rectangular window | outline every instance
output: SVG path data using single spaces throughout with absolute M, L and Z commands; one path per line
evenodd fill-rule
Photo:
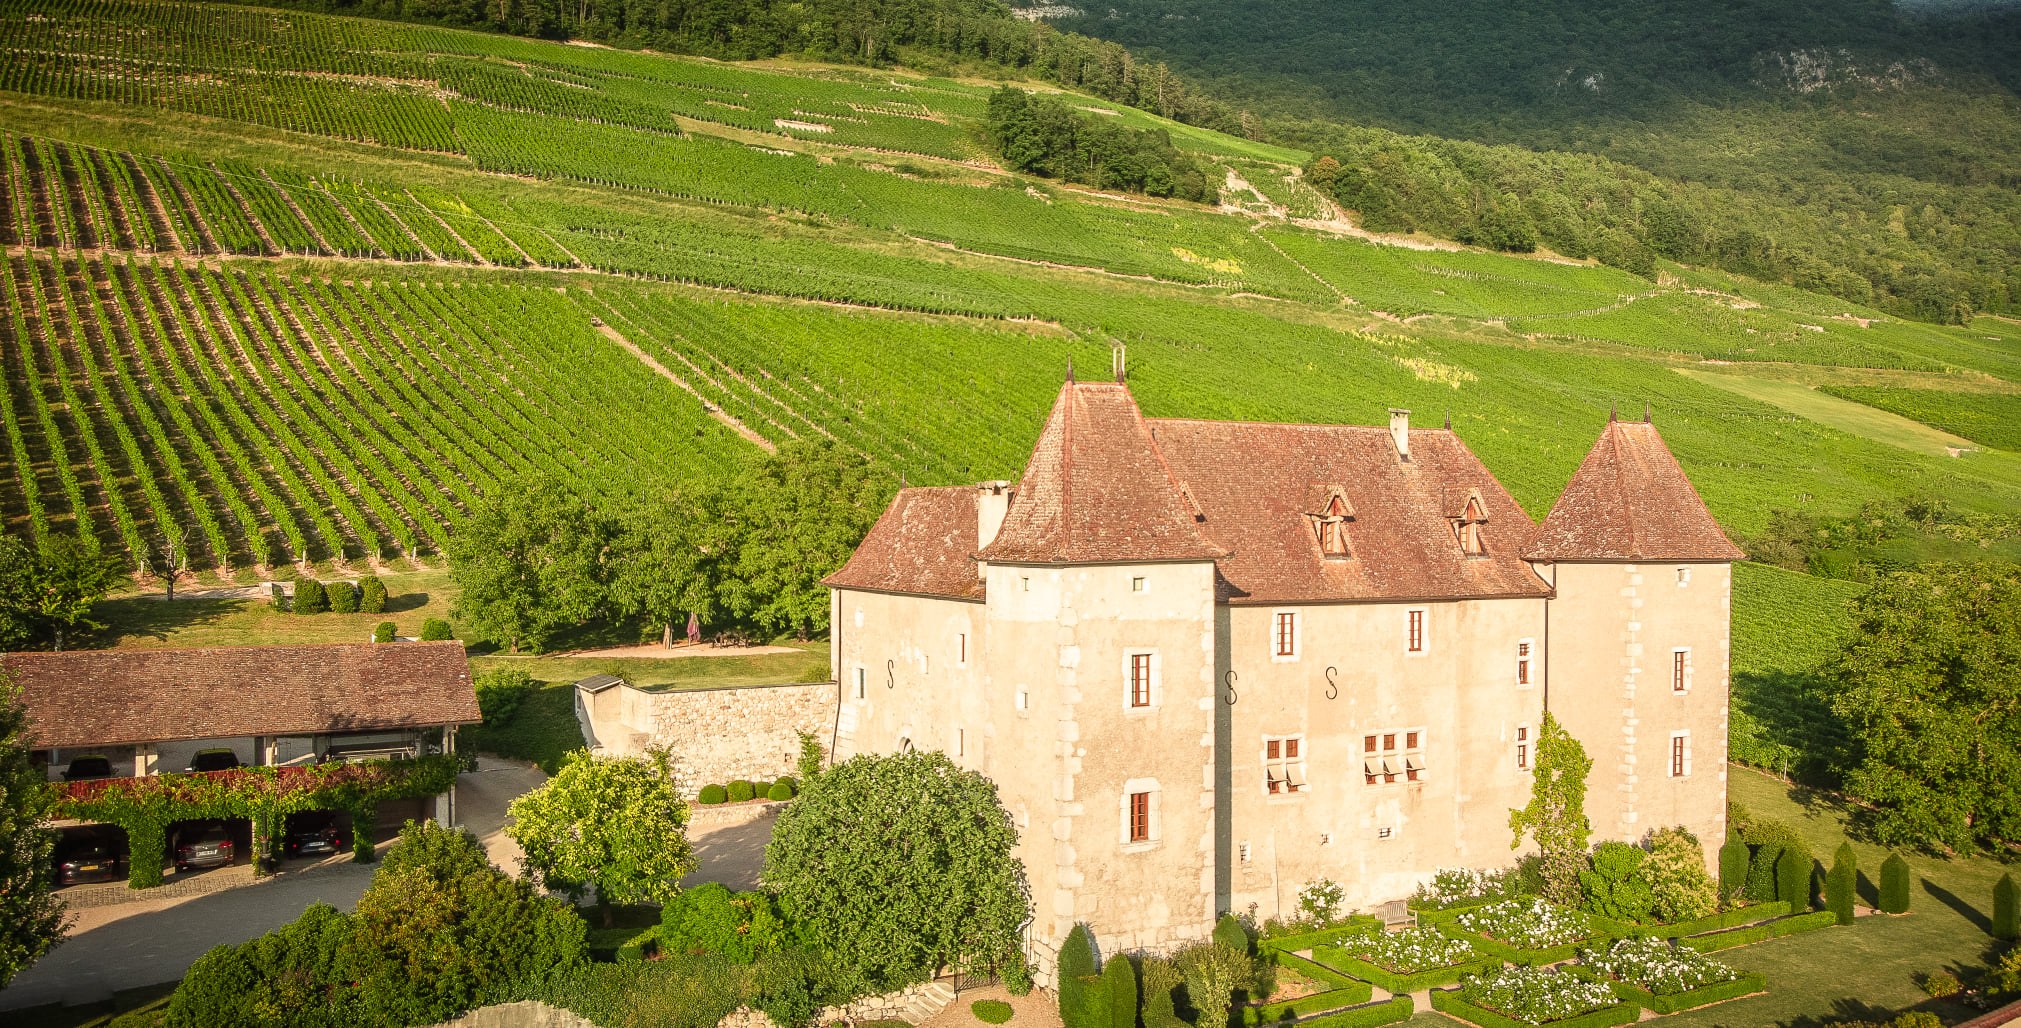
M 1133 577 L 1131 581 L 1131 588 L 1133 593 L 1142 593 L 1146 592 L 1146 579 L 1143 577 Z
M 1295 655 L 1296 637 L 1296 613 L 1280 612 L 1275 615 L 1276 628 L 1275 633 L 1275 655 L 1281 657 L 1290 657 Z
M 1307 785 L 1305 762 L 1302 756 L 1302 740 L 1298 737 L 1266 737 L 1264 746 L 1266 791 L 1271 794 L 1291 794 L 1306 791 Z
M 1410 610 L 1408 614 L 1408 652 L 1415 653 L 1425 652 L 1425 610 Z
M 1152 705 L 1152 655 L 1147 653 L 1130 654 L 1130 707 L 1135 708 L 1145 708 Z
M 1530 770 L 1530 743 L 1528 726 L 1517 726 L 1515 733 L 1515 752 L 1516 766 L 1518 770 L 1526 771 Z
M 1390 732 L 1364 736 L 1364 784 L 1393 784 L 1399 780 L 1410 782 L 1423 782 L 1427 767 L 1424 745 L 1425 732 L 1421 730 L 1410 730 L 1402 732 Z M 1398 747 L 1399 738 L 1404 743 Z
M 1691 578 L 1691 571 L 1689 567 L 1678 567 L 1676 572 L 1677 578 L 1677 585 L 1681 588 L 1688 586 Z
M 1690 773 L 1690 760 L 1689 733 L 1685 731 L 1671 732 L 1670 777 L 1687 777 Z
M 1690 650 L 1686 648 L 1673 649 L 1672 684 L 1674 694 L 1688 691 L 1690 684 Z
M 1129 795 L 1129 807 L 1128 840 L 1133 843 L 1150 841 L 1150 816 L 1151 796 L 1150 792 L 1136 792 Z
M 1524 639 L 1519 641 L 1517 657 L 1517 685 L 1522 686 L 1532 685 L 1531 670 L 1531 663 L 1533 640 Z

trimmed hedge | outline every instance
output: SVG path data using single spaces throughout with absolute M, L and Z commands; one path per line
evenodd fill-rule
M 1461 915 L 1501 900 L 1498 899 L 1434 910 L 1416 910 L 1417 923 L 1421 926 L 1434 926 L 1455 921 Z
M 329 610 L 333 613 L 345 614 L 356 613 L 358 609 L 358 593 L 348 581 L 333 581 L 324 585 Z
M 1335 943 L 1346 937 L 1380 931 L 1384 923 L 1378 918 L 1367 915 L 1355 915 L 1346 919 L 1344 923 L 1331 928 L 1288 935 L 1284 935 L 1259 939 L 1255 945 L 1259 953 L 1281 952 L 1286 953 L 1298 950 L 1314 949 L 1319 946 Z
M 1849 843 L 1842 843 L 1835 853 L 1833 863 L 1826 877 L 1826 909 L 1833 911 L 1840 925 L 1851 925 L 1855 918 L 1854 902 L 1857 871 L 1857 857 Z
M 372 614 L 383 613 L 387 599 L 387 591 L 382 581 L 377 576 L 368 576 L 361 580 L 358 612 Z
M 724 786 L 715 784 L 704 785 L 698 796 L 698 802 L 703 805 L 715 805 L 725 803 L 728 799 L 728 794 Z
M 1910 907 L 1910 867 L 1899 854 L 1891 853 L 1881 867 L 1879 890 L 1879 909 L 1890 914 L 1903 914 L 1908 912 Z
M 1329 947 L 1324 959 L 1340 971 L 1365 981 L 1394 994 L 1405 994 L 1458 982 L 1464 975 L 1482 973 L 1500 966 L 1500 959 L 1485 958 L 1443 968 L 1438 968 L 1406 974 L 1390 971 L 1347 951 Z M 1315 951 L 1315 959 L 1321 956 Z
M 782 779 L 772 784 L 765 795 L 767 799 L 773 801 L 784 801 L 794 798 L 795 792 L 789 781 Z
M 454 639 L 452 626 L 448 621 L 437 618 L 425 619 L 422 625 L 419 638 L 422 642 L 443 641 L 450 641 Z
M 397 627 L 394 622 L 385 621 L 377 624 L 374 629 L 372 639 L 373 643 L 392 643 L 397 635 Z
M 1993 889 L 1992 934 L 1995 938 L 2006 940 L 2021 939 L 2021 891 L 2012 874 L 2004 874 Z
M 1808 848 L 1800 844 L 1793 844 L 1785 847 L 1776 862 L 1776 899 L 1789 902 L 1794 910 L 1808 911 L 1814 906 L 1812 889 L 1815 861 Z
M 729 802 L 745 802 L 754 798 L 755 794 L 753 783 L 747 780 L 735 780 L 728 783 L 727 788 Z
M 1747 879 L 1749 856 L 1748 847 L 1736 832 L 1730 832 L 1718 852 L 1719 884 L 1722 896 L 1744 890 Z
M 1658 995 L 1631 983 L 1618 980 L 1585 965 L 1569 964 L 1562 967 L 1560 971 L 1605 984 L 1623 1001 L 1636 1004 L 1659 1014 L 1669 1014 L 1725 1001 L 1765 991 L 1767 982 L 1760 973 L 1750 972 L 1731 982 L 1717 983 L 1671 995 Z
M 1742 946 L 1838 924 L 1837 917 L 1832 911 L 1814 911 L 1744 928 L 1681 939 L 1681 944 L 1702 953 Z
M 1352 977 L 1341 973 L 1309 959 L 1290 952 L 1274 953 L 1274 959 L 1278 967 L 1289 968 L 1306 977 L 1325 984 L 1332 989 L 1349 988 L 1363 983 Z
M 1526 966 L 1539 966 L 1572 959 L 1580 949 L 1611 941 L 1615 936 L 1606 931 L 1562 945 L 1538 949 L 1520 949 L 1480 934 L 1468 931 L 1454 924 L 1441 923 L 1433 926 L 1443 934 L 1472 944 L 1486 953 L 1503 961 Z
M 1619 937 L 1651 937 L 1673 939 L 1717 931 L 1786 916 L 1791 913 L 1790 904 L 1780 900 L 1761 903 L 1756 903 L 1690 921 L 1640 926 L 1628 926 L 1618 933 Z
M 1373 987 L 1368 982 L 1351 980 L 1346 984 L 1332 990 L 1294 999 L 1252 1007 L 1238 1008 L 1235 1022 L 1245 1028 L 1255 1028 L 1280 1022 L 1298 1020 L 1307 1016 L 1367 1003 L 1371 1000 Z
M 312 578 L 300 578 L 296 583 L 291 609 L 293 613 L 303 615 L 322 613 L 328 609 L 327 595 L 321 582 Z
M 1381 1003 L 1360 1006 L 1300 1022 L 1298 1028 L 1363 1028 L 1400 1023 L 1409 1020 L 1415 1013 L 1414 1003 L 1409 995 L 1399 995 Z
M 1458 989 L 1448 990 L 1433 990 L 1430 994 L 1433 1009 L 1485 1028 L 1534 1028 L 1530 1024 L 1472 1004 L 1461 997 Z M 1592 1011 L 1570 1018 L 1547 1022 L 1548 1028 L 1605 1028 L 1632 1023 L 1640 1018 L 1640 1008 L 1634 1004 L 1624 1002 Z

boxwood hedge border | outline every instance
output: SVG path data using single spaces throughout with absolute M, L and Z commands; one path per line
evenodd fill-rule
M 1462 998 L 1458 989 L 1430 991 L 1432 1009 L 1484 1028 L 1606 1028 L 1633 1023 L 1640 1018 L 1640 1008 L 1632 1003 L 1624 1002 L 1601 1008 L 1569 1018 L 1548 1022 L 1541 1026 L 1535 1026 L 1473 1004 Z
M 1611 942 L 1616 936 L 1604 930 L 1592 935 L 1562 945 L 1536 949 L 1521 949 L 1449 923 L 1437 923 L 1433 927 L 1449 937 L 1470 943 L 1487 954 L 1509 963 L 1527 966 L 1539 966 L 1573 959 L 1581 949 Z
M 1837 925 L 1837 915 L 1831 911 L 1823 909 L 1740 928 L 1680 939 L 1680 944 L 1702 953 L 1748 945 L 1766 940 Z
M 1733 981 L 1710 984 L 1680 993 L 1660 995 L 1632 983 L 1616 979 L 1594 968 L 1579 964 L 1569 964 L 1560 968 L 1563 972 L 1607 985 L 1621 1000 L 1639 1005 L 1659 1014 L 1669 1014 L 1722 1002 L 1766 991 L 1766 979 L 1759 972 L 1746 972 Z
M 1436 968 L 1407 974 L 1389 971 L 1357 955 L 1337 947 L 1327 947 L 1325 954 L 1315 951 L 1313 958 L 1343 973 L 1368 982 L 1393 994 L 1406 994 L 1455 983 L 1466 975 L 1479 973 L 1501 967 L 1501 958 L 1489 956 L 1441 968 Z

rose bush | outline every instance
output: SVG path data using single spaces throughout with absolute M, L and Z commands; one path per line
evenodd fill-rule
M 1554 905 L 1541 899 L 1500 901 L 1460 915 L 1454 922 L 1458 927 L 1522 949 L 1542 949 L 1576 942 L 1596 934 L 1592 921 L 1583 913 Z
M 1604 984 L 1557 973 L 1548 969 L 1519 966 L 1467 977 L 1461 983 L 1460 994 L 1466 1001 L 1532 1025 L 1541 1025 L 1616 1004 L 1617 1000 L 1610 989 Z
M 1462 940 L 1450 938 L 1430 928 L 1416 927 L 1394 932 L 1372 934 L 1343 941 L 1338 947 L 1386 970 L 1399 974 L 1414 974 L 1422 971 L 1455 966 L 1478 958 L 1482 955 L 1474 946 Z
M 1639 987 L 1658 996 L 1674 995 L 1709 985 L 1735 981 L 1741 977 L 1740 972 L 1694 951 L 1674 947 L 1669 940 L 1654 938 L 1632 938 L 1617 941 L 1605 949 L 1581 951 L 1581 960 L 1585 965 L 1616 979 Z

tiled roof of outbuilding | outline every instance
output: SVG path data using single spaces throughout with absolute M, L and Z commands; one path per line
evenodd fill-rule
M 1400 461 L 1388 428 L 1152 419 L 1149 429 L 1177 475 L 1192 491 L 1206 516 L 1200 527 L 1233 554 L 1219 562 L 1223 599 L 1237 604 L 1544 596 L 1551 590 L 1520 557 L 1536 527 L 1472 452 L 1450 431 L 1414 430 L 1409 433 L 1410 461 Z M 1312 517 L 1336 489 L 1349 503 L 1348 559 L 1323 557 Z M 1467 557 L 1452 527 L 1469 497 L 1477 492 L 1483 504 L 1485 556 Z
M 1610 421 L 1539 529 L 1524 555 L 1533 560 L 1734 561 L 1746 557 L 1724 534 L 1652 424 Z
M 36 747 L 90 747 L 192 739 L 374 731 L 477 722 L 481 719 L 463 645 L 447 642 L 88 651 L 0 654 L 0 661 L 19 684 L 31 739 Z
M 1092 563 L 1096 562 L 1205 560 L 1222 556 L 1226 551 L 1208 539 L 1196 523 L 1194 501 L 1176 482 L 1127 387 L 1120 383 L 1068 383 L 1063 385 L 997 536 L 980 555 L 983 560 L 1012 563 Z
M 978 536 L 976 489 L 971 487 L 902 488 L 845 565 L 825 580 L 826 585 L 844 588 L 980 599 L 983 592 L 974 559 Z

